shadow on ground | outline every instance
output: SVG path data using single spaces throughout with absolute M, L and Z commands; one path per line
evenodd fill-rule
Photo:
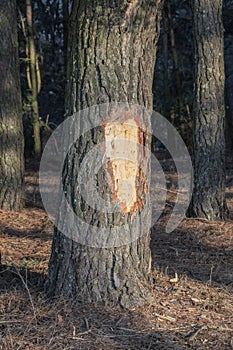
M 175 349 L 180 350 L 188 349 L 188 340 L 180 334 L 172 332 L 164 332 L 153 327 L 146 314 L 137 309 L 131 310 L 123 310 L 118 307 L 113 308 L 100 305 L 83 305 L 62 299 L 53 301 L 47 300 L 43 290 L 45 275 L 32 272 L 25 269 L 19 270 L 15 267 L 10 267 L 6 265 L 1 265 L 0 274 L 0 311 L 2 318 L 0 322 L 0 337 L 3 345 L 6 345 L 2 349 L 27 349 L 31 348 L 40 349 L 68 350 L 109 349 L 121 350 L 126 349 L 138 350 L 145 349 Z
M 233 221 L 212 223 L 191 219 L 185 219 L 178 229 L 169 234 L 165 232 L 164 224 L 158 223 L 153 227 L 151 244 L 153 267 L 173 277 L 176 272 L 179 275 L 185 275 L 193 279 L 204 282 L 221 284 L 233 288 L 233 272 L 232 268 L 233 264 Z

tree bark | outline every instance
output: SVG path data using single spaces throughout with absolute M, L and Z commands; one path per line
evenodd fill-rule
M 74 1 L 70 20 L 68 58 L 68 69 L 66 101 L 66 114 L 70 115 L 87 107 L 110 102 L 122 102 L 138 104 L 152 110 L 152 86 L 162 0 L 150 1 L 143 0 L 133 1 L 99 1 L 97 6 L 94 0 L 84 1 Z M 151 262 L 149 229 L 145 234 L 140 235 L 146 220 L 150 229 L 150 200 L 139 201 L 139 191 L 142 198 L 146 189 L 145 177 L 135 171 L 134 186 L 135 192 L 134 202 L 128 202 L 129 187 L 116 189 L 115 183 L 124 180 L 119 178 L 112 161 L 109 166 L 113 170 L 109 172 L 112 182 L 114 195 L 121 206 L 121 213 L 103 217 L 100 213 L 93 213 L 89 207 L 83 203 L 79 194 L 76 190 L 76 166 L 95 145 L 108 139 L 114 138 L 114 133 L 128 131 L 130 123 L 122 123 L 115 127 L 109 123 L 93 129 L 81 138 L 76 146 L 72 147 L 67 157 L 63 174 L 63 187 L 69 202 L 75 210 L 88 222 L 97 224 L 122 225 L 126 223 L 130 223 L 136 211 L 141 211 L 143 206 L 145 214 L 142 220 L 130 228 L 132 237 L 135 230 L 139 238 L 122 246 L 97 248 L 75 242 L 59 231 L 55 230 L 46 289 L 49 295 L 56 296 L 62 294 L 86 302 L 98 301 L 107 304 L 119 304 L 125 307 L 142 303 L 150 297 L 148 289 L 149 275 Z M 107 195 L 105 172 L 98 173 L 98 185 L 103 197 Z M 142 142 L 149 149 L 150 137 L 143 132 L 134 134 L 137 143 Z M 148 155 L 141 156 L 141 162 L 145 161 L 146 179 L 150 176 L 150 160 Z M 79 121 L 81 128 L 90 127 L 94 121 L 89 117 Z M 150 128 L 150 117 L 141 116 L 141 122 L 146 128 Z M 106 147 L 106 153 L 113 151 Z M 135 122 L 130 119 L 131 125 Z M 88 237 L 88 231 L 84 233 Z M 138 184 L 136 189 L 136 180 Z
M 41 83 L 40 78 L 40 73 L 37 54 L 36 52 L 33 29 L 32 6 L 31 0 L 26 0 L 26 15 L 28 34 L 26 45 L 27 58 L 28 60 L 27 69 L 28 83 L 31 94 L 32 123 L 33 130 L 34 152 L 35 158 L 40 159 L 41 155 L 41 142 L 40 131 L 41 123 L 39 115 L 38 98 L 38 94 L 40 91 L 40 87 Z
M 224 62 L 223 39 L 222 10 L 222 0 L 214 1 L 195 0 L 193 12 L 194 28 L 195 60 L 195 90 L 193 124 L 194 146 L 194 187 L 191 207 L 190 211 L 193 216 L 205 218 L 209 220 L 217 220 L 223 218 L 226 209 L 225 202 L 225 150 L 224 127 L 225 114 L 224 103 Z
M 16 1 L 1 0 L 0 5 L 0 93 L 0 208 L 6 210 L 17 210 L 22 208 L 24 204 L 23 177 L 24 170 L 23 149 L 23 136 L 22 115 L 21 94 L 20 90 L 19 71 L 18 45 L 16 11 Z
M 65 69 L 67 66 L 67 54 L 68 36 L 68 32 L 69 14 L 69 0 L 62 0 L 62 4 L 63 22 L 63 49 L 64 59 L 64 63 Z

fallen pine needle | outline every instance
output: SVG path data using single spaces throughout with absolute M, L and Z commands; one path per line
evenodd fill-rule
M 170 316 L 164 316 L 157 313 L 153 312 L 153 316 L 154 315 L 159 318 L 162 319 L 167 320 L 171 322 L 176 322 L 176 319 Z

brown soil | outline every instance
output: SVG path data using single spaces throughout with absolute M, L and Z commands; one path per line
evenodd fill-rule
M 0 212 L 1 252 L 0 281 L 0 350 L 61 350 L 94 349 L 98 350 L 119 349 L 201 349 L 233 349 L 233 222 L 232 217 L 225 221 L 212 223 L 195 219 L 185 219 L 174 232 L 167 234 L 164 229 L 170 205 L 175 200 L 169 193 L 167 210 L 153 229 L 151 245 L 153 258 L 154 303 L 138 308 L 123 310 L 117 307 L 113 308 L 96 305 L 78 305 L 66 300 L 48 301 L 43 292 L 43 286 L 46 275 L 51 246 L 53 227 L 42 207 L 38 190 L 38 174 L 28 163 L 25 180 L 27 208 L 19 212 Z M 227 188 L 227 199 L 229 211 L 233 214 L 233 173 L 231 165 L 228 161 Z M 168 178 L 172 181 L 174 175 L 169 169 L 169 159 L 167 161 Z

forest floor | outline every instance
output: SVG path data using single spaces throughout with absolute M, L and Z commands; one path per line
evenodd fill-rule
M 154 302 L 140 307 L 124 310 L 119 307 L 114 308 L 97 305 L 79 305 L 63 299 L 55 302 L 47 300 L 43 289 L 51 247 L 53 226 L 42 207 L 38 190 L 38 173 L 29 161 L 26 165 L 25 187 L 26 191 L 26 208 L 18 212 L 0 212 L 0 246 L 1 256 L 0 279 L 0 350 L 79 350 L 148 349 L 201 349 L 233 349 L 233 193 L 233 161 L 227 161 L 227 202 L 231 215 L 226 221 L 212 222 L 185 218 L 175 231 L 169 234 L 165 232 L 165 225 L 169 211 L 169 206 L 175 198 L 174 190 L 168 197 L 167 210 L 153 229 L 151 245 L 153 260 L 153 288 Z M 170 159 L 166 159 L 167 177 L 172 181 L 174 174 L 169 166 Z

